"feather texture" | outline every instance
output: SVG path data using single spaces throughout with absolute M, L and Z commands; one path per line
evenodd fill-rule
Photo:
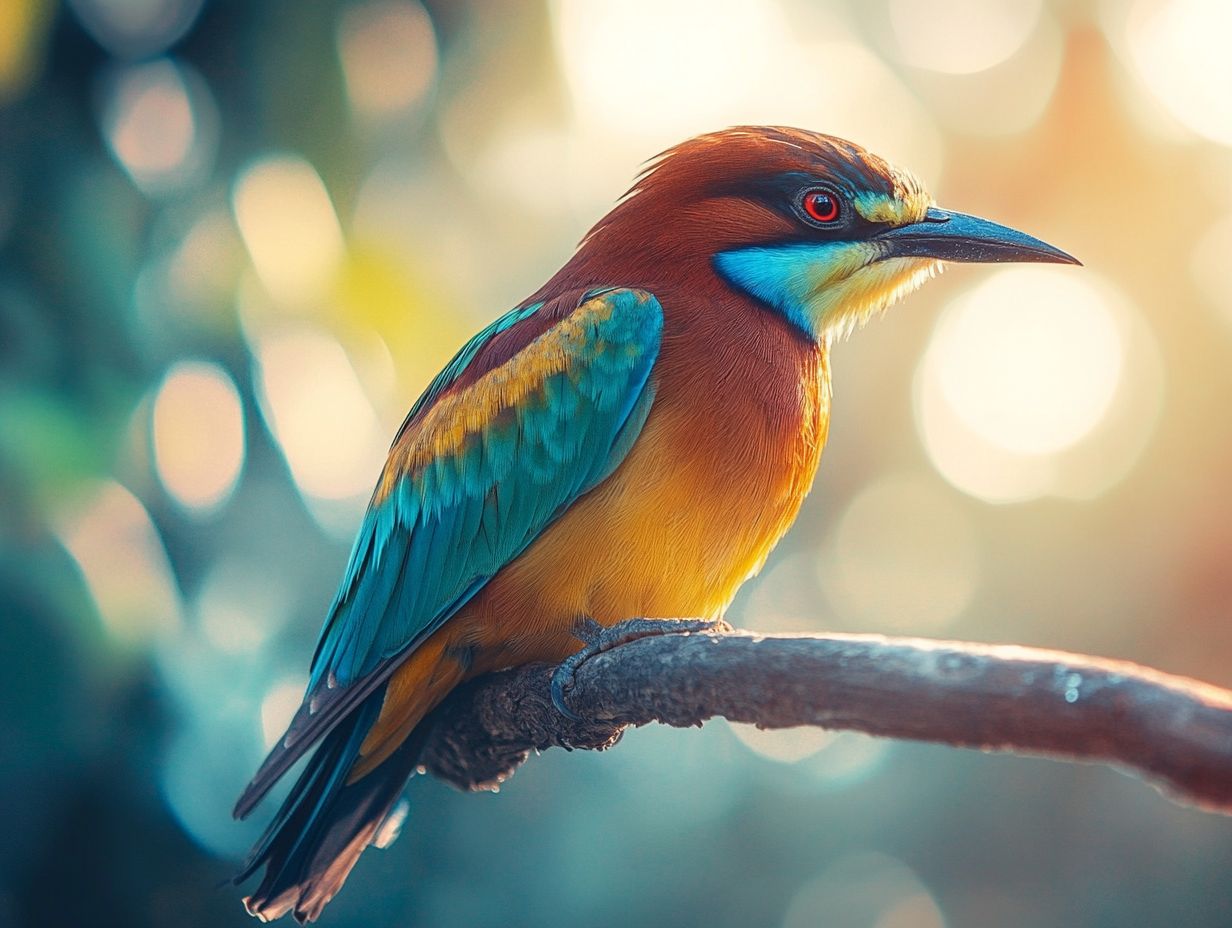
M 844 140 L 785 128 L 745 127 L 693 138 L 656 159 L 612 211 L 591 229 L 572 258 L 532 297 L 469 341 L 414 404 L 395 439 L 318 643 L 303 707 L 235 807 L 244 816 L 298 757 L 321 743 L 243 873 L 267 869 L 249 908 L 263 917 L 316 917 L 382 822 L 418 755 L 417 723 L 458 681 L 530 660 L 558 660 L 577 649 L 572 623 L 583 614 L 608 625 L 630 617 L 719 616 L 793 522 L 816 472 L 829 425 L 830 389 L 827 349 L 832 334 L 866 318 L 916 281 L 921 268 L 903 264 L 857 274 L 868 248 L 802 232 L 789 201 L 817 178 L 851 198 L 853 222 L 887 225 L 920 215 L 931 200 L 916 179 Z
M 609 290 L 567 310 L 556 300 L 554 322 L 527 339 L 523 349 L 460 388 L 459 379 L 486 347 L 478 340 L 468 345 L 419 402 L 396 439 L 318 646 L 304 705 L 237 805 L 236 814 L 244 816 L 284 771 L 315 742 L 371 701 L 398 665 L 534 539 L 563 510 L 620 462 L 654 394 L 648 383 L 658 350 L 663 315 L 656 299 L 636 290 Z M 486 330 L 486 342 L 543 312 L 542 306 L 516 311 Z M 570 415 L 569 443 L 563 444 L 555 427 L 562 396 Z M 302 814 L 298 808 L 275 819 L 274 833 Z M 359 753 L 358 744 L 345 751 L 335 745 L 330 754 L 344 753 L 348 769 Z M 316 764 L 309 773 L 316 784 L 324 775 Z M 369 736 L 370 719 L 359 737 Z
M 316 652 L 304 705 L 236 810 L 243 815 L 277 776 L 387 674 L 391 662 L 423 640 L 544 528 L 554 512 L 586 490 L 613 464 L 608 459 L 632 408 L 643 393 L 658 350 L 663 314 L 649 293 L 616 289 L 590 298 L 509 359 L 460 391 L 449 390 L 487 341 L 535 315 L 542 303 L 509 313 L 466 346 L 413 409 L 395 441 Z M 548 452 L 558 414 L 551 402 L 553 394 L 568 394 L 577 441 L 573 455 Z M 475 529 L 489 506 L 500 512 L 501 531 L 477 546 Z M 414 608 L 395 614 L 389 607 L 401 585 L 414 589 Z M 506 505 L 525 502 L 514 512 L 491 496 L 499 481 Z

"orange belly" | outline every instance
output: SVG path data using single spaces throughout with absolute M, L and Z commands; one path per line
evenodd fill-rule
M 600 487 L 574 505 L 547 533 L 496 577 L 473 603 L 452 621 L 454 640 L 477 645 L 476 672 L 537 660 L 557 661 L 581 646 L 570 632 L 576 619 L 584 615 L 608 626 L 629 618 L 720 617 L 744 580 L 756 573 L 796 515 L 816 469 L 821 442 L 801 429 L 799 446 L 783 454 L 782 467 L 723 467 L 710 456 L 676 447 L 690 440 L 689 432 L 667 417 L 650 421 L 624 464 Z
M 816 374 L 790 393 L 796 406 L 736 423 L 719 419 L 733 408 L 721 396 L 675 403 L 662 389 L 642 432 L 625 461 L 606 481 L 577 502 L 408 659 L 391 679 L 381 716 L 366 740 L 353 780 L 378 764 L 459 681 L 478 674 L 533 661 L 558 661 L 582 646 L 571 633 L 577 618 L 586 616 L 608 626 L 630 618 L 720 617 L 744 581 L 757 572 L 794 519 L 816 473 L 829 422 L 829 382 L 824 357 L 818 354 Z

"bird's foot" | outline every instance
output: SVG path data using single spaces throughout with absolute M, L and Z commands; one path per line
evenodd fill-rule
M 573 629 L 573 635 L 584 643 L 584 647 L 564 660 L 555 671 L 551 683 L 551 694 L 553 705 L 561 715 L 575 721 L 583 720 L 567 706 L 565 699 L 566 690 L 572 687 L 577 670 L 586 661 L 604 652 L 641 638 L 663 635 L 731 631 L 731 626 L 721 619 L 712 621 L 693 619 L 630 619 L 610 627 L 603 626 L 591 618 L 584 617 L 577 620 Z

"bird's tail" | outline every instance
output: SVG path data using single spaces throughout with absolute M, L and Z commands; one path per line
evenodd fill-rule
M 423 740 L 420 725 L 386 760 L 351 784 L 346 781 L 359 756 L 360 747 L 380 712 L 385 687 L 380 688 L 324 738 L 261 839 L 257 842 L 234 881 L 239 884 L 266 866 L 260 886 L 243 900 L 249 913 L 267 922 L 290 912 L 301 923 L 313 921 L 341 887 L 363 850 L 371 843 L 384 844 L 391 809 L 418 762 Z

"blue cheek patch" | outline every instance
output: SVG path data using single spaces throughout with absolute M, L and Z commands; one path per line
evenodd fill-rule
M 821 322 L 808 310 L 821 284 L 829 278 L 832 267 L 840 262 L 847 242 L 827 243 L 797 243 L 775 246 L 758 246 L 717 253 L 712 261 L 718 274 L 727 282 L 768 306 L 811 337 L 817 337 Z

